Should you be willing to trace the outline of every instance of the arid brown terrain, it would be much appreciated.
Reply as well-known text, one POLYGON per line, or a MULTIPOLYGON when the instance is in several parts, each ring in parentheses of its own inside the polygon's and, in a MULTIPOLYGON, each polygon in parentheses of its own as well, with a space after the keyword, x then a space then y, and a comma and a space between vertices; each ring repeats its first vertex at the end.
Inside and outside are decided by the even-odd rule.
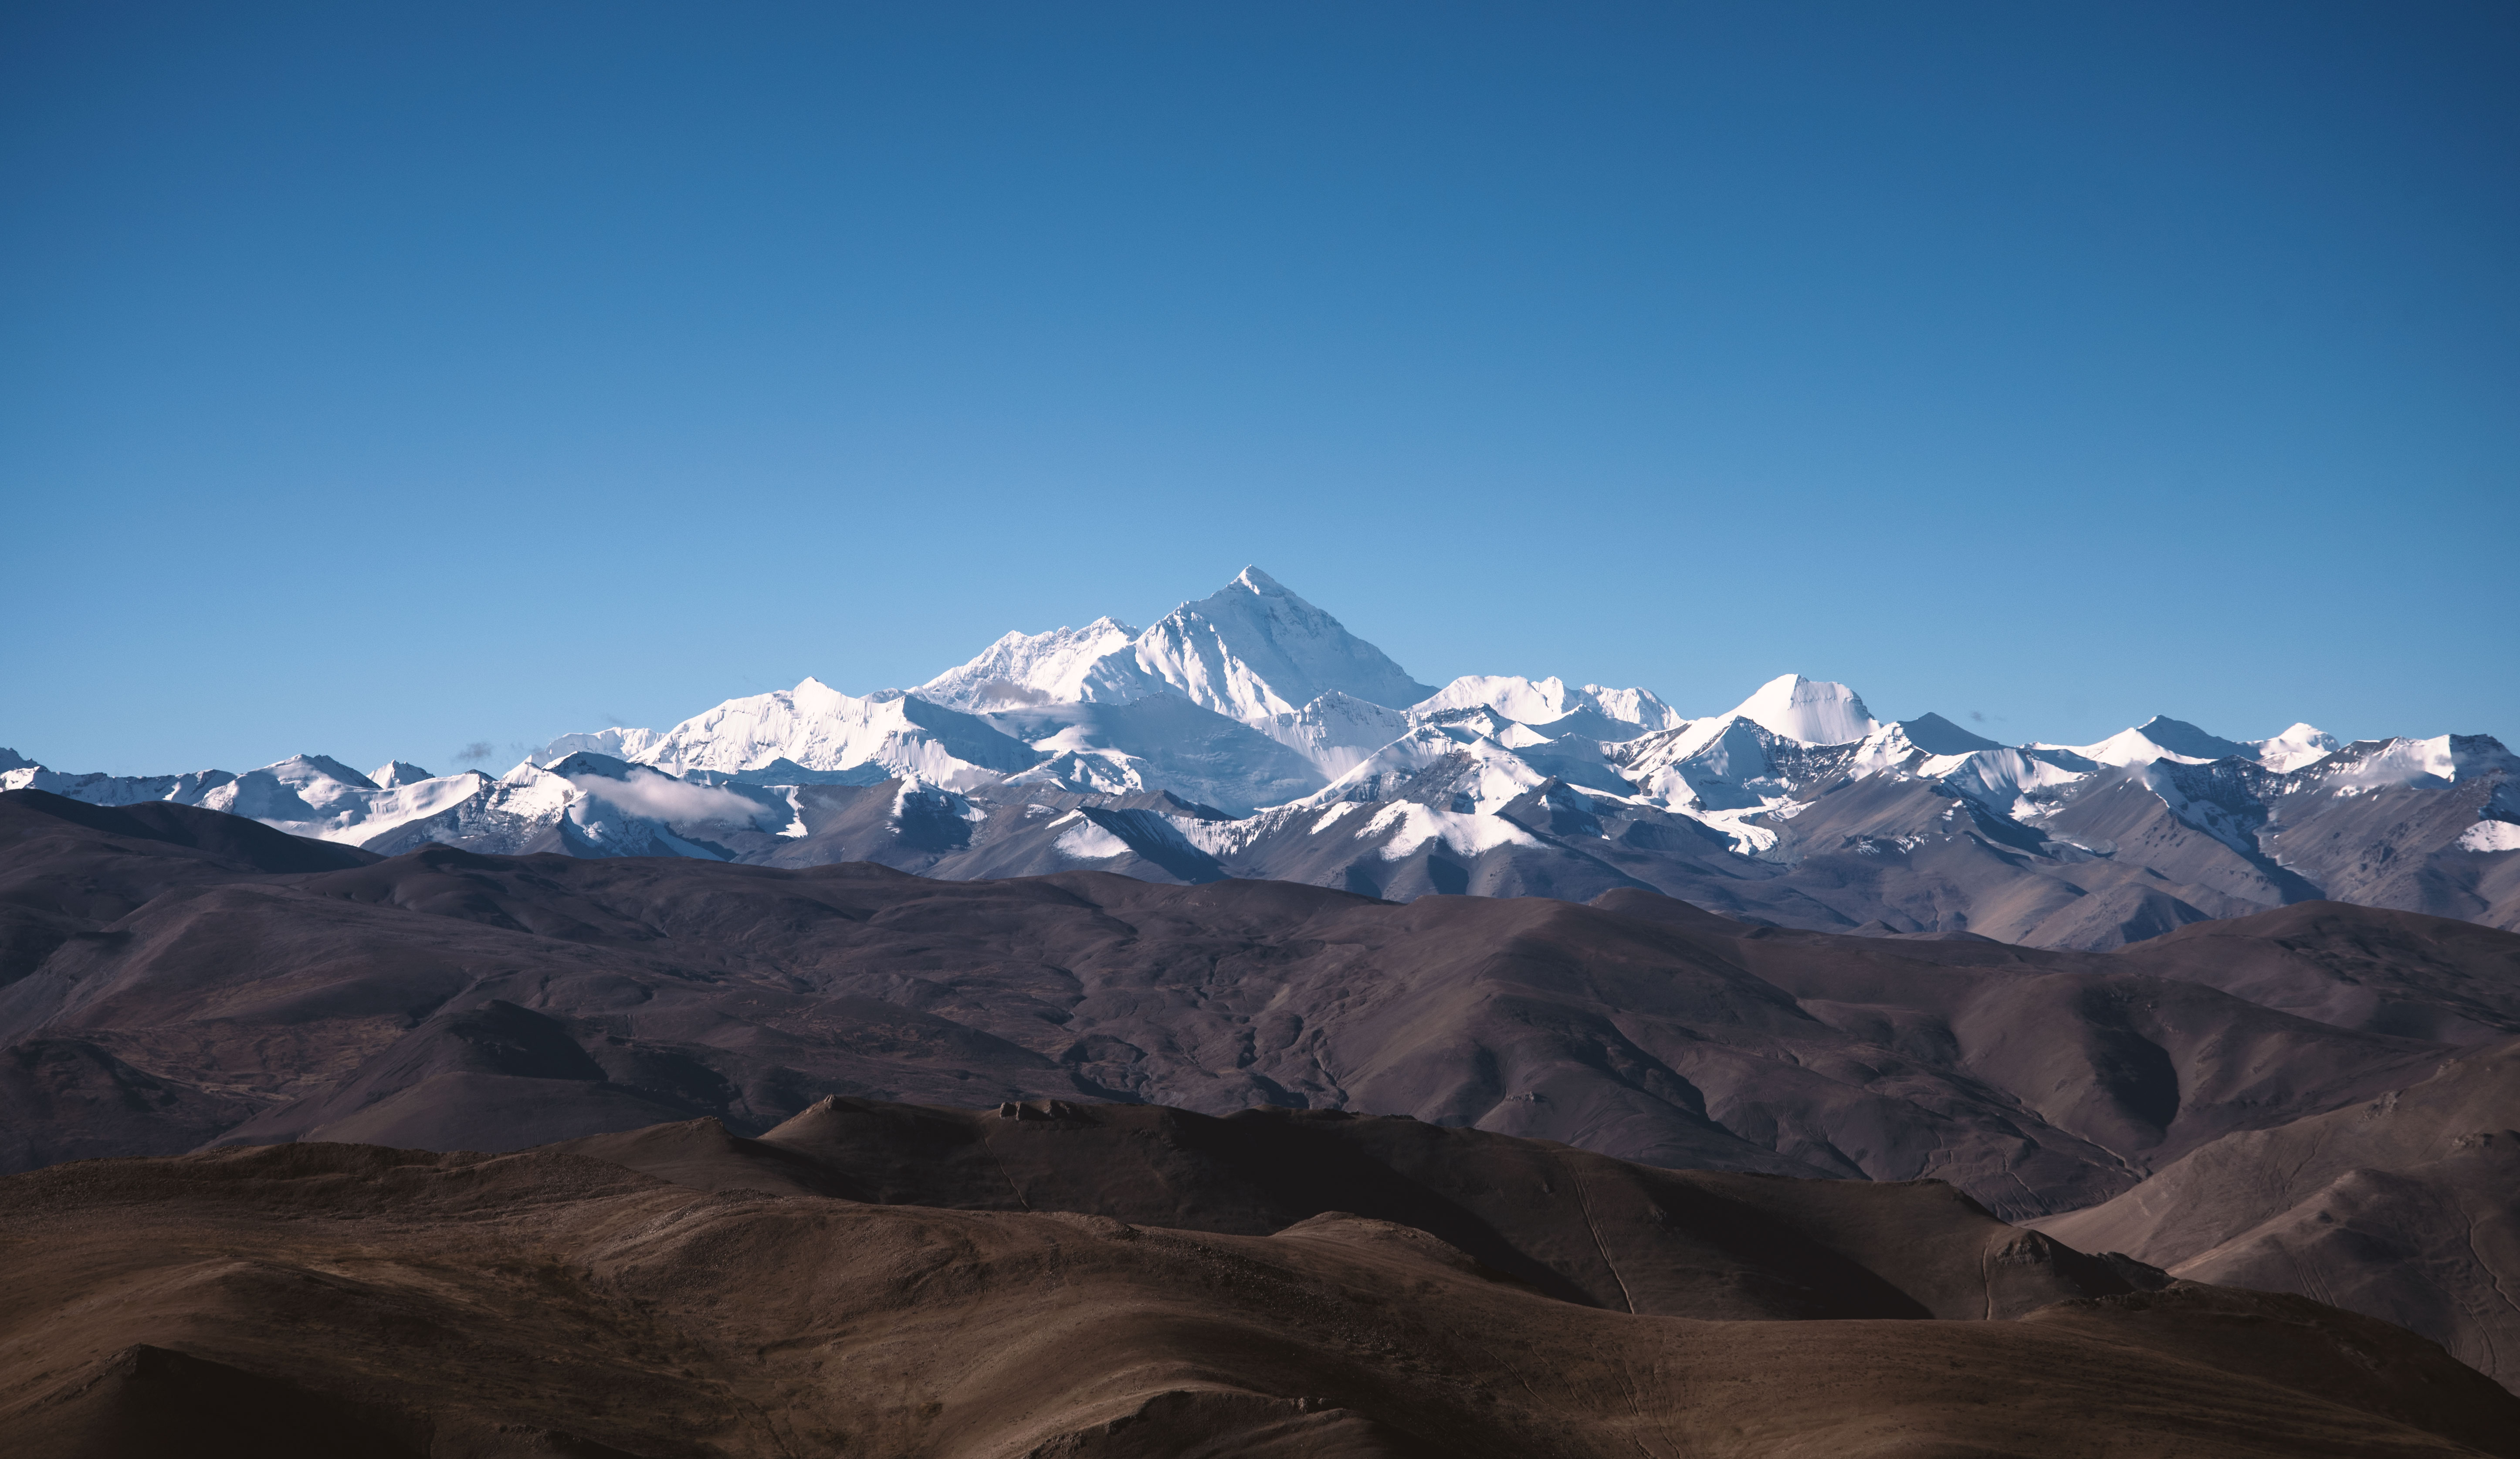
POLYGON ((1650 1170, 1539 1141, 1330 1112, 1261 1112, 1221 1119, 1162 1109, 1034 1105, 972 1113, 830 1100, 755 1141, 705 1119, 501 1157, 316 1143, 60 1166, 0 1181, 0 1235, 18 1275, 0 1300, 0 1427, 17 1454, 749 1455, 2434 1455, 2520 1453, 2520 1401, 2417 1337, 2300 1299, 2180 1283, 2004 1225, 1946 1186, 1650 1170), (1331 1192, 1367 1209, 1310 1209, 1331 1192))
POLYGON ((107 807, 16 792, 0 797, 0 1167, 6 1263, 5 1424, 36 1452, 181 1452, 147 1435, 237 1430, 244 1452, 498 1453, 565 1442, 636 1453, 2274 1453, 2506 1452, 2514 1400, 2422 1340, 2508 1384, 2520 1377, 2519 935, 2414 914, 2310 902, 2092 955, 1952 937, 1849 937, 1746 926, 1654 894, 1391 902, 1274 882, 1163 887, 1102 874, 939 883, 861 864, 791 870, 693 861, 484 856, 434 845, 387 860, 183 805, 107 807))

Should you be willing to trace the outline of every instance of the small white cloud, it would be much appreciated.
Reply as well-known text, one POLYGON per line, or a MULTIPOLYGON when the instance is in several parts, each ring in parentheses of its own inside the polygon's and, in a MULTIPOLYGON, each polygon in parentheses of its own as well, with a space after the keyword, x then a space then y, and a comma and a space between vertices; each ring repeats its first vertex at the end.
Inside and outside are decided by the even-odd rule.
POLYGON ((721 823, 749 824, 764 816, 778 814, 778 809, 732 791, 688 783, 643 768, 636 768, 623 780, 589 774, 566 777, 581 792, 629 813, 671 823, 721 823))

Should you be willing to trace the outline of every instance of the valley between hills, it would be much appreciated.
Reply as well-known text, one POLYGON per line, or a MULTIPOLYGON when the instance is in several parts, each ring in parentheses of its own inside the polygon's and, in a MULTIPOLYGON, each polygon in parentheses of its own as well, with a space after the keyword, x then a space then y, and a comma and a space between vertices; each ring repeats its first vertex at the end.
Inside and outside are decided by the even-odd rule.
POLYGON ((1948 935, 1854 936, 1744 923, 1658 893, 1387 899, 1283 882, 1162 884, 1097 872, 945 882, 861 862, 787 868, 686 858, 493 855, 435 843, 388 857, 181 803, 106 806, 26 790, 0 796, 0 1243, 25 1277, 0 1304, 0 1426, 26 1454, 179 1452, 171 1434, 220 1435, 221 1452, 469 1454, 2516 1453, 2520 1343, 2520 935, 2423 914, 2315 899, 2092 952, 1948 935))

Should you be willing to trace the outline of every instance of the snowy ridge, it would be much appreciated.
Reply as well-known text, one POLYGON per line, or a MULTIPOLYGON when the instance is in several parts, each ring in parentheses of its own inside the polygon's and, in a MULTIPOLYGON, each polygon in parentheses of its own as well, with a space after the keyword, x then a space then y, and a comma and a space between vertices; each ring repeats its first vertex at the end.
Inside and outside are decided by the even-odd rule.
POLYGON ((1462 675, 1435 690, 1253 567, 1140 632, 1116 618, 1003 638, 914 690, 849 695, 809 676, 791 688, 731 700, 663 730, 622 726, 560 736, 504 776, 447 775, 395 759, 367 774, 312 753, 248 771, 131 777, 65 774, 0 750, 0 790, 37 790, 108 806, 165 800, 242 814, 289 832, 394 854, 433 841, 493 852, 678 856, 797 864, 867 857, 941 875, 999 876, 1088 866, 1157 878, 1281 877, 1395 897, 1444 890, 1580 895, 1639 885, 1793 926, 1988 930, 1991 935, 2089 946, 2161 926, 2320 894, 2520 923, 2503 859, 2520 853, 2520 760, 2493 739, 2448 735, 2343 744, 2308 723, 2245 742, 2162 715, 2090 745, 2001 745, 1935 714, 1882 722, 1850 686, 1781 674, 1725 712, 1690 719, 1650 691, 1510 675, 1462 675), (2144 911, 2134 922, 2072 910, 2094 891, 2144 911))
POLYGON ((586 752, 633 761, 644 761, 661 737, 654 730, 615 726, 599 731, 566 734, 557 738, 527 757, 529 762, 540 765, 548 764, 577 752, 586 752))
MULTIPOLYGON (((2066 751, 2100 764, 2116 766, 2140 766, 2166 759, 2180 763, 2200 764, 2233 756, 2256 758, 2256 748, 2218 738, 2188 723, 2157 715, 2142 726, 2128 729, 2095 744, 2084 746, 2034 745, 2034 749, 2066 751)), ((2306 724, 2296 724, 2286 735, 2305 735, 2311 739, 2333 739, 2306 724)), ((2291 754, 2296 747, 2287 741, 2283 752, 2291 754)))
POLYGON ((1492 708, 1505 717, 1535 728, 1558 724, 1574 716, 1592 716, 1582 731, 1602 739, 1599 727, 1624 726, 1628 732, 1615 738, 1682 726, 1688 720, 1649 691, 1639 688, 1611 689, 1590 684, 1572 688, 1554 676, 1537 681, 1518 676, 1470 675, 1459 677, 1430 697, 1411 707, 1412 717, 1427 717, 1450 709, 1492 708))
POLYGON ((641 762, 674 770, 749 771, 783 760, 807 770, 843 770, 871 764, 960 790, 1031 767, 1042 755, 977 718, 893 690, 857 699, 808 677, 793 689, 731 701, 671 728, 637 756, 641 762))
POLYGON ((1117 680, 1108 672, 1096 672, 1103 660, 1128 654, 1141 631, 1105 616, 1081 628, 1062 627, 1037 634, 1008 633, 970 661, 926 682, 913 693, 931 703, 969 711, 1073 702, 1094 697, 1116 697, 1117 680))
POLYGON ((0 791, 36 790, 99 805, 122 805, 163 800, 183 804, 199 804, 205 794, 236 779, 232 772, 207 770, 176 775, 123 777, 101 773, 62 774, 29 760, 0 774, 0 791))
POLYGON ((1410 714, 1334 690, 1315 698, 1297 711, 1272 716, 1258 727, 1265 735, 1293 750, 1324 776, 1338 778, 1408 731, 1412 722, 1410 714))

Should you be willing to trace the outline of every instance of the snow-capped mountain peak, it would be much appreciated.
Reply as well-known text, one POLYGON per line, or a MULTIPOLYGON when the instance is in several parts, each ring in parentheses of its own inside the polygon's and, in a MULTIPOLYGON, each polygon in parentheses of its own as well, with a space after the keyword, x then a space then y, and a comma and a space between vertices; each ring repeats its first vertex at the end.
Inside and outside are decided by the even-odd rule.
POLYGON ((339 761, 326 755, 301 753, 270 765, 255 773, 266 774, 291 785, 307 786, 329 781, 366 790, 374 790, 382 788, 367 777, 339 761))
POLYGON ((1447 710, 1487 707, 1525 724, 1543 724, 1566 714, 1566 685, 1556 676, 1538 681, 1515 675, 1461 675, 1424 700, 1409 707, 1415 716, 1427 716, 1447 710))
POLYGON ((2340 743, 2335 736, 2305 722, 2297 722, 2276 736, 2251 743, 2248 748, 2255 751, 2257 759, 2268 768, 2278 773, 2287 773, 2318 761, 2340 749, 2340 743))
POLYGON ((2217 737, 2190 723, 2157 715, 2144 723, 2087 746, 2052 746, 2039 743, 2032 748, 2065 750, 2101 764, 2116 766, 2140 766, 2167 759, 2182 763, 2200 764, 2233 756, 2255 758, 2254 748, 2217 737))
POLYGON ((1645 731, 1675 728, 1688 722, 1687 717, 1650 691, 1640 687, 1616 688, 1587 683, 1579 691, 1589 699, 1593 707, 1614 722, 1635 725, 1645 731))
POLYGON ((1373 646, 1352 635, 1336 618, 1288 590, 1255 567, 1246 567, 1234 580, 1208 598, 1182 605, 1138 637, 1134 657, 1139 666, 1201 706, 1258 728, 1333 691, 1394 709, 1417 703, 1433 694, 1373 646))
POLYGON ((1786 674, 1767 682, 1727 715, 1713 717, 1746 719, 1780 736, 1809 745, 1835 745, 1863 741, 1880 727, 1859 696, 1845 684, 1809 680, 1798 674, 1786 674))
POLYGON ((402 823, 430 815, 475 794, 485 778, 472 774, 434 778, 397 761, 387 767, 413 771, 414 778, 383 786, 327 755, 300 754, 240 775, 183 777, 160 798, 257 819, 298 836, 356 843, 402 823))

